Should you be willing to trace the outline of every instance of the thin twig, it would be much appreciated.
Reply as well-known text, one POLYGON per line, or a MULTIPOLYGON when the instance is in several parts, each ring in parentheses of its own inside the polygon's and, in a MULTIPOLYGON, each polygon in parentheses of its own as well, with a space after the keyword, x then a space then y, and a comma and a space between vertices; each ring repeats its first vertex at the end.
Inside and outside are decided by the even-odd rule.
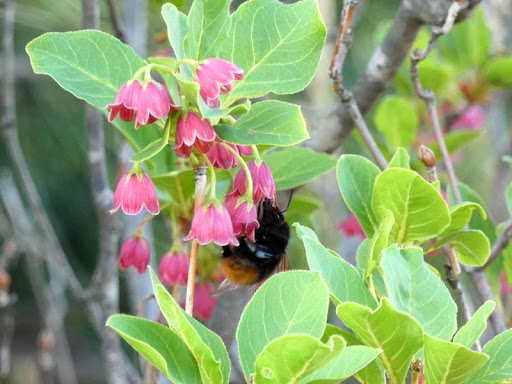
POLYGON ((493 263, 502 251, 507 247, 510 242, 512 238, 512 218, 509 218, 504 224, 501 233, 495 241, 491 248, 490 256, 486 263, 481 267, 480 267, 475 270, 482 270, 486 269, 489 265, 493 263))
POLYGON ((110 19, 115 32, 115 36, 122 42, 126 42, 126 40, 120 20, 116 6, 113 0, 106 0, 107 5, 109 10, 110 19))
MULTIPOLYGON (((197 268, 197 261, 199 245, 196 239, 193 239, 191 249, 189 270, 187 284, 186 301, 186 305, 185 309, 187 314, 191 316, 193 315, 195 280, 197 268)), ((194 169, 195 175, 195 213, 203 205, 205 194, 207 178, 206 177, 206 167, 199 167, 194 169)))
POLYGON ((387 162, 370 132, 366 124, 352 93, 343 87, 343 81, 342 72, 345 59, 352 43, 352 32, 350 28, 352 20, 357 4, 357 0, 346 0, 342 12, 338 34, 334 48, 329 71, 329 75, 333 80, 333 88, 346 108, 354 124, 359 131, 362 137, 376 161, 378 165, 383 171, 387 166, 387 162))
MULTIPOLYGON (((428 56, 438 38, 442 35, 447 33, 451 30, 454 21, 459 13, 469 5, 468 1, 455 0, 451 5, 446 18, 442 26, 433 28, 429 42, 427 46, 423 52, 417 49, 411 54, 411 65, 410 74, 416 92, 426 103, 435 137, 438 143, 452 189, 456 203, 461 203, 462 199, 453 165, 448 151, 446 145, 440 123, 434 93, 430 90, 424 90, 420 82, 418 72, 418 64, 428 56)), ((466 316, 466 320, 469 320, 470 312, 465 308, 468 308, 465 298, 467 297, 460 284, 459 279, 461 268, 460 264, 452 248, 449 248, 447 261, 448 279, 458 297, 466 316)), ((477 289, 477 292, 482 302, 493 299, 494 297, 485 273, 474 269, 466 269, 477 289)), ((500 313, 495 310, 491 316, 490 320, 495 333, 497 334, 507 329, 500 313)))

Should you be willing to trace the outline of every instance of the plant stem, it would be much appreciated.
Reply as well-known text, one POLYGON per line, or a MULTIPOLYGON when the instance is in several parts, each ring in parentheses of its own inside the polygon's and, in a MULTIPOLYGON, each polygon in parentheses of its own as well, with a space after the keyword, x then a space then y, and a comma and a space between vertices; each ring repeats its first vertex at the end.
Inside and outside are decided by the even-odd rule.
MULTIPOLYGON (((197 266, 197 262, 199 246, 197 239, 193 239, 191 249, 189 270, 187 283, 186 302, 185 310, 191 317, 193 313, 195 281, 197 266)), ((199 167, 194 169, 195 177, 195 212, 202 207, 204 200, 207 180, 206 175, 206 167, 199 167)))

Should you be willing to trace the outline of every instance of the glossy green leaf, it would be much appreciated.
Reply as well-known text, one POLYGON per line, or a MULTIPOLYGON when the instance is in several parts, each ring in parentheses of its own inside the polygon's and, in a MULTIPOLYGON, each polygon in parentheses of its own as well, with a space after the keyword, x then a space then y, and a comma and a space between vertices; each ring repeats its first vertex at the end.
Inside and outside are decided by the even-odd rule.
POLYGON ((397 168, 393 168, 383 171, 376 179, 372 199, 372 208, 378 221, 386 216, 386 210, 390 210, 394 214, 395 222, 391 231, 391 238, 396 240, 397 244, 406 244, 411 242, 430 239, 439 233, 448 225, 450 218, 447 204, 436 189, 415 172, 409 170, 397 168))
POLYGON ((491 59, 488 63, 486 70, 486 75, 489 82, 494 85, 508 87, 512 86, 512 57, 510 56, 508 57, 502 57, 491 59))
POLYGON ((171 124, 169 121, 166 125, 161 138, 151 143, 142 150, 136 153, 129 161, 136 162, 140 162, 145 161, 155 156, 167 146, 170 134, 171 124))
POLYGON ((337 314, 346 325, 368 346, 382 350, 379 357, 387 372, 391 384, 399 384, 403 383, 411 361, 415 354, 423 346, 423 332, 421 327, 411 316, 395 310, 387 298, 383 298, 379 307, 373 312, 368 308, 355 303, 343 303, 337 307, 337 314))
POLYGON ((387 141, 392 148, 403 147, 407 147, 415 140, 418 121, 417 115, 413 104, 407 99, 394 96, 384 98, 377 106, 374 117, 377 129, 382 132, 387 141))
POLYGON ((424 332, 445 340, 450 340, 457 328, 457 307, 444 283, 426 266, 423 257, 423 252, 421 248, 400 248, 392 246, 383 251, 383 255, 380 263, 383 277, 389 297, 395 308, 410 315, 420 323, 423 328, 424 332))
POLYGON ((451 218, 449 226, 438 236, 440 237, 444 237, 453 233, 464 229, 469 222, 474 211, 477 210, 481 217, 486 218, 486 214, 483 208, 479 204, 471 202, 464 202, 453 206, 450 210, 450 216, 451 218))
MULTIPOLYGON (((302 381, 301 383, 324 384, 336 384, 356 374, 367 366, 376 359, 381 350, 360 345, 359 345, 357 346, 353 346, 345 347, 338 356, 337 356, 326 365, 315 372, 302 381)), ((376 384, 379 382, 371 381, 372 384, 376 384)))
POLYGON ((269 165, 273 175, 277 190, 284 190, 294 188, 304 184, 317 178, 324 174, 331 169, 335 167, 336 163, 335 159, 327 154, 315 152, 309 149, 303 148, 289 148, 273 152, 263 156, 263 160, 269 165))
POLYGON ((410 157, 406 149, 399 147, 388 164, 388 168, 399 168, 410 169, 410 157))
POLYGON ((326 322, 329 299, 329 295, 327 286, 318 273, 306 271, 290 271, 280 273, 272 277, 258 289, 243 311, 237 330, 237 338, 241 365, 246 379, 254 372, 255 363, 258 356, 268 343, 281 336, 295 334, 305 334, 318 338, 323 334, 326 322))
MULTIPOLYGON (((316 382, 319 384, 331 384, 330 377, 345 377, 348 369, 358 370, 353 374, 361 383, 382 384, 386 383, 384 370, 379 360, 375 359, 381 351, 378 349, 365 346, 363 342, 352 333, 336 327, 328 323, 321 341, 325 341, 329 339, 332 335, 340 335, 345 339, 347 346, 342 352, 340 356, 313 375, 318 378, 321 373, 327 379, 316 382), (375 353, 375 357, 366 365, 365 362, 375 353)), ((337 384, 339 381, 332 384, 337 384)))
POLYGON ((309 137, 306 129, 304 120, 299 106, 279 101, 270 100, 254 104, 248 113, 242 116, 232 125, 228 125, 220 124, 214 127, 216 131, 222 139, 236 144, 253 145, 269 144, 279 146, 288 146, 297 144, 309 137))
POLYGON ((487 326, 487 320, 494 310, 495 306, 495 302, 489 300, 484 303, 473 315, 469 321, 463 326, 459 330, 454 337, 453 341, 463 345, 469 348, 471 348, 476 341, 478 340, 485 330, 487 326))
POLYGON ((425 334, 424 338, 425 374, 426 383, 453 384, 462 383, 465 379, 482 366, 488 360, 488 356, 482 353, 473 351, 459 344, 439 339, 429 335, 425 334))
POLYGON ((356 302, 372 308, 376 308, 376 302, 364 283, 363 279, 355 267, 350 264, 331 251, 320 244, 316 235, 312 236, 309 228, 296 224, 297 235, 303 242, 306 253, 308 264, 311 270, 320 272, 327 285, 336 305, 343 302, 356 302))
POLYGON ((107 321, 107 325, 115 331, 136 350, 143 356, 161 372, 175 384, 201 383, 201 380, 196 360, 180 337, 168 328, 161 324, 137 317, 124 315, 113 315, 107 321))
POLYGON ((167 33, 169 41, 173 50, 174 55, 176 59, 181 60, 185 58, 184 43, 185 37, 187 30, 187 16, 180 12, 174 4, 167 3, 162 6, 161 13, 167 27, 167 33))
POLYGON ((456 232, 439 240, 425 251, 427 253, 435 249, 437 249, 447 244, 451 244, 453 248, 454 248, 461 263, 472 266, 483 266, 490 256, 490 244, 489 240, 482 231, 476 230, 469 230, 456 232))
POLYGON ((299 92, 308 85, 316 71, 325 39, 326 33, 318 8, 317 0, 304 0, 291 4, 286 5, 276 0, 252 0, 241 5, 232 16, 232 25, 229 38, 224 45, 221 53, 221 57, 230 61, 241 67, 246 72, 243 80, 235 84, 227 99, 227 105, 235 100, 246 97, 251 98, 262 96, 270 92, 277 94, 289 94, 299 92))
POLYGON ((512 352, 512 330, 510 329, 498 335, 484 346, 482 353, 489 355, 489 360, 481 368, 465 381, 466 384, 492 384, 504 381, 504 382, 512 380, 512 352))
POLYGON ((154 293, 158 304, 171 330, 176 333, 187 346, 197 362, 202 382, 215 384, 228 382, 231 365, 226 349, 220 337, 208 329, 196 320, 185 313, 179 304, 175 302, 173 298, 166 289, 159 281, 154 273, 150 268, 150 274, 154 293))
POLYGON ((342 155, 338 161, 337 168, 337 179, 341 194, 350 211, 354 213, 357 219, 367 236, 371 237, 378 226, 378 222, 372 209, 371 204, 372 196, 375 180, 380 172, 379 168, 374 164, 368 160, 360 156, 354 155, 342 155))
POLYGON ((345 341, 339 336, 334 336, 325 344, 310 335, 285 335, 271 341, 262 351, 257 358, 255 364, 254 384, 269 383, 273 383, 277 384, 286 383, 296 383, 327 364, 338 356, 345 346, 345 341))
POLYGON ((192 4, 188 17, 186 35, 184 43, 187 58, 197 60, 218 57, 220 47, 228 35, 230 29, 231 19, 229 13, 229 7, 232 0, 195 0, 192 4))

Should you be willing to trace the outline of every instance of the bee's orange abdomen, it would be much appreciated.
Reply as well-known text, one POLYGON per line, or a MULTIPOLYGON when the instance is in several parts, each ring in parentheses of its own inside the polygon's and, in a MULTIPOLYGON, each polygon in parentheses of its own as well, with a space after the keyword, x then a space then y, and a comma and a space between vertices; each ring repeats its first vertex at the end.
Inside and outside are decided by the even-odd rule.
POLYGON ((250 285, 254 284, 259 281, 260 275, 260 271, 258 267, 239 263, 236 259, 232 258, 226 258, 222 260, 221 268, 224 275, 227 279, 235 283, 245 285, 250 285))

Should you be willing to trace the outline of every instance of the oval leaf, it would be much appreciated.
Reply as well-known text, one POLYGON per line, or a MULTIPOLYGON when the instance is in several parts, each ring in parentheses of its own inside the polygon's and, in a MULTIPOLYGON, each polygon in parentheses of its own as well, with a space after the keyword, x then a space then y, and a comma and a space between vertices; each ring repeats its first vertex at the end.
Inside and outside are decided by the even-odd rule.
POLYGON ((319 177, 336 166, 336 160, 327 154, 315 152, 309 149, 303 148, 289 148, 277 151, 264 156, 263 159, 269 166, 273 175, 277 190, 284 190, 293 188, 302 185, 319 177))
POLYGON ((320 339, 324 331, 329 300, 329 293, 326 285, 318 273, 305 271, 291 271, 277 274, 269 279, 264 285, 259 288, 242 313, 237 332, 237 338, 241 365, 246 379, 254 372, 255 362, 257 357, 269 342, 283 335, 296 334, 307 334, 320 339))
POLYGON ((403 147, 408 147, 414 140, 416 136, 416 132, 418 121, 415 109, 411 102, 405 99, 397 97, 387 97, 378 104, 374 117, 376 126, 383 134, 389 144, 392 148, 403 147))
POLYGON ((459 330, 454 337, 453 341, 463 345, 469 348, 478 340, 485 330, 487 326, 487 320, 491 314, 494 310, 495 306, 494 302, 489 300, 482 305, 473 315, 469 321, 462 327, 459 330))
POLYGON ((234 144, 253 145, 259 145, 264 144, 280 146, 288 146, 297 144, 309 137, 306 129, 304 120, 299 106, 279 101, 271 100, 254 104, 248 112, 240 117, 233 125, 228 125, 220 124, 214 127, 221 138, 234 144))
POLYGON ((254 0, 242 4, 232 16, 232 26, 229 38, 226 42, 221 53, 221 57, 230 61, 244 69, 245 75, 243 80, 235 84, 227 99, 228 104, 233 101, 244 97, 253 98, 272 92, 278 94, 289 94, 299 92, 308 85, 316 71, 325 39, 326 33, 318 8, 316 0, 305 0, 292 4, 286 5, 276 0, 254 0))
POLYGON ((338 161, 337 166, 337 179, 339 188, 343 198, 348 208, 353 212, 364 231, 367 236, 371 237, 378 226, 378 222, 371 207, 372 196, 375 180, 380 173, 379 168, 374 164, 368 160, 360 156, 354 155, 342 155, 338 161))
POLYGON ((393 213, 395 220, 391 233, 391 238, 396 239, 397 244, 406 244, 413 241, 428 240, 440 233, 449 224, 450 218, 447 204, 436 189, 415 172, 406 169, 392 168, 384 170, 376 179, 372 199, 372 207, 378 220, 384 219, 387 209, 393 213))
POLYGON ((469 230, 467 231, 460 231, 452 234, 437 241, 433 246, 428 248, 425 252, 429 252, 432 250, 437 249, 447 244, 451 244, 453 248, 454 248, 461 263, 472 266, 483 266, 490 256, 490 244, 489 240, 481 230, 469 230))
POLYGON ((274 340, 267 345, 259 355, 256 360, 254 382, 258 384, 263 383, 296 383, 310 374, 327 364, 338 356, 345 346, 345 341, 339 336, 334 336, 325 344, 313 337, 308 335, 285 335, 274 340))

